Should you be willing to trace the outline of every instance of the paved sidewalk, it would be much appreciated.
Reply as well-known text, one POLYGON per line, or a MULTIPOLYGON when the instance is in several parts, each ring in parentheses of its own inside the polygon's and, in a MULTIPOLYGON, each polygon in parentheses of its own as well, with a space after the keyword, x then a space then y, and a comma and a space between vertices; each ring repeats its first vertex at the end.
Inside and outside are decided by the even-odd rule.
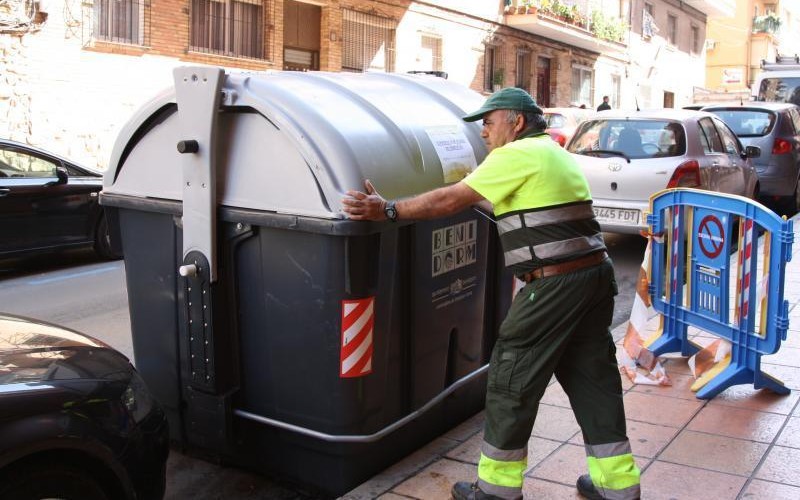
MULTIPOLYGON (((633 385, 622 376, 629 436, 635 457, 642 469, 642 499, 766 499, 800 499, 800 334, 800 260, 800 242, 794 241, 792 261, 787 266, 785 297, 790 303, 790 330, 778 353, 762 358, 762 370, 782 381, 793 392, 783 397, 767 391, 755 391, 752 385, 733 386, 709 401, 698 400, 690 389, 693 380, 685 359, 680 357, 661 357, 673 383, 671 387, 633 385)), ((474 481, 482 434, 482 412, 384 471, 345 495, 343 499, 450 499, 450 487, 455 481, 474 481)), ((587 471, 581 435, 565 394, 554 380, 545 393, 529 445, 528 466, 523 491, 526 499, 580 499, 574 485, 577 477, 587 471)), ((612 332, 619 351, 627 326, 625 322, 612 332)), ((695 342, 706 344, 716 337, 697 332, 695 342)), ((797 217, 795 231, 800 232, 797 217)))

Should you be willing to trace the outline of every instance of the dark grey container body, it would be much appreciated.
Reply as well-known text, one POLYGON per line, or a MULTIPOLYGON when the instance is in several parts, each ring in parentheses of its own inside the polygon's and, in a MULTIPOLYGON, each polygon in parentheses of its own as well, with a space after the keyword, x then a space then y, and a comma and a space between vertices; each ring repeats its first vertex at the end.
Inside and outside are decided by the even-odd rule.
MULTIPOLYGON (((173 171, 162 180, 151 173, 175 169, 174 143, 183 135, 175 123, 175 106, 166 98, 147 109, 117 144, 117 168, 108 174, 102 201, 112 215, 124 253, 136 366, 167 412, 173 440, 190 449, 302 484, 329 496, 342 494, 484 407, 486 366, 498 323, 511 298, 511 280, 498 264, 497 240, 492 221, 472 210, 448 218, 414 223, 370 223, 349 221, 338 214, 338 199, 347 188, 358 188, 365 172, 389 167, 377 165, 355 166, 321 150, 316 151, 334 174, 328 187, 317 170, 288 149, 277 120, 250 106, 229 106, 220 112, 218 200, 215 225, 216 277, 185 278, 177 270, 191 260, 206 265, 205 257, 184 247, 184 207, 173 171), (369 303, 368 344, 359 361, 363 370, 344 374, 348 352, 345 314, 356 305, 369 303), (262 186, 266 196, 282 187, 269 184, 272 175, 295 176, 307 191, 292 210, 293 195, 277 194, 284 207, 271 206, 239 177, 249 172, 251 185, 262 186), (307 170, 298 174, 274 173, 301 165, 307 170), (265 144, 251 142, 261 137, 274 152, 265 156, 265 144)), ((421 145, 409 154, 426 164, 398 167, 394 184, 384 171, 381 181, 391 196, 404 196, 442 183, 442 171, 432 175, 431 146, 421 145)), ((400 76, 399 89, 409 86, 419 99, 443 99, 442 83, 400 76)), ((484 153, 474 128, 460 133, 481 158, 484 153)), ((299 81, 307 85, 328 85, 333 76, 299 81)), ((465 110, 448 101, 453 124, 465 110)), ((303 137, 316 148, 323 140, 303 137)), ((387 164, 400 162, 387 153, 387 164)))

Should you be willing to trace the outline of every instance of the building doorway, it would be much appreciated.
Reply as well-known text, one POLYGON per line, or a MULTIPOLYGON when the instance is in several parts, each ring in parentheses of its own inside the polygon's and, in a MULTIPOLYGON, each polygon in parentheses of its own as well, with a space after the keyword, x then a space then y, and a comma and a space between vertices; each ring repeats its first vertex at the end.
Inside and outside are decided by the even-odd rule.
POLYGON ((543 57, 538 57, 536 67, 536 91, 535 100, 540 107, 550 107, 551 68, 551 59, 543 57))
POLYGON ((284 4, 284 12, 283 69, 293 71, 311 71, 320 69, 319 55, 320 51, 321 7, 292 0, 286 0, 284 4))
POLYGON ((674 108, 674 94, 675 93, 666 91, 664 92, 663 103, 663 107, 666 108, 674 108))

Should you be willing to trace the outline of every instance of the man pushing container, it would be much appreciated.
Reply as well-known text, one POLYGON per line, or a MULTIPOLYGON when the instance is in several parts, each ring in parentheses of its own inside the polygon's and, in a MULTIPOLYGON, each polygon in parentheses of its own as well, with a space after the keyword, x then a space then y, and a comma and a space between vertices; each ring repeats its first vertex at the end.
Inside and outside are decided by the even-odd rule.
POLYGON ((458 213, 477 203, 492 203, 507 267, 526 284, 514 299, 500 330, 490 361, 486 401, 484 438, 476 483, 458 482, 451 491, 455 499, 522 499, 523 473, 527 466, 527 447, 541 398, 553 373, 567 394, 584 437, 589 474, 578 477, 577 488, 585 498, 632 500, 640 497, 639 472, 632 455, 626 429, 621 385, 610 328, 617 289, 612 263, 608 257, 600 228, 594 217, 588 183, 576 162, 543 131, 547 127, 541 110, 528 93, 518 88, 505 88, 490 96, 481 108, 463 118, 467 122, 483 120, 482 136, 490 152, 477 169, 461 181, 408 199, 386 201, 367 179, 364 192, 350 190, 342 201, 345 213, 353 220, 431 219, 458 213))

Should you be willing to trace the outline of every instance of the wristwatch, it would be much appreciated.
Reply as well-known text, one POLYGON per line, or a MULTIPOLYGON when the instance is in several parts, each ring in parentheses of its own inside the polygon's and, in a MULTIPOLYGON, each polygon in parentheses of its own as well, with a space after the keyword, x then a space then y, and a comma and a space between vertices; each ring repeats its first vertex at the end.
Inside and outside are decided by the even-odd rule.
POLYGON ((384 208, 384 213, 388 220, 393 221, 391 222, 396 222, 398 216, 397 211, 395 207, 395 201, 387 201, 387 202, 384 208))

